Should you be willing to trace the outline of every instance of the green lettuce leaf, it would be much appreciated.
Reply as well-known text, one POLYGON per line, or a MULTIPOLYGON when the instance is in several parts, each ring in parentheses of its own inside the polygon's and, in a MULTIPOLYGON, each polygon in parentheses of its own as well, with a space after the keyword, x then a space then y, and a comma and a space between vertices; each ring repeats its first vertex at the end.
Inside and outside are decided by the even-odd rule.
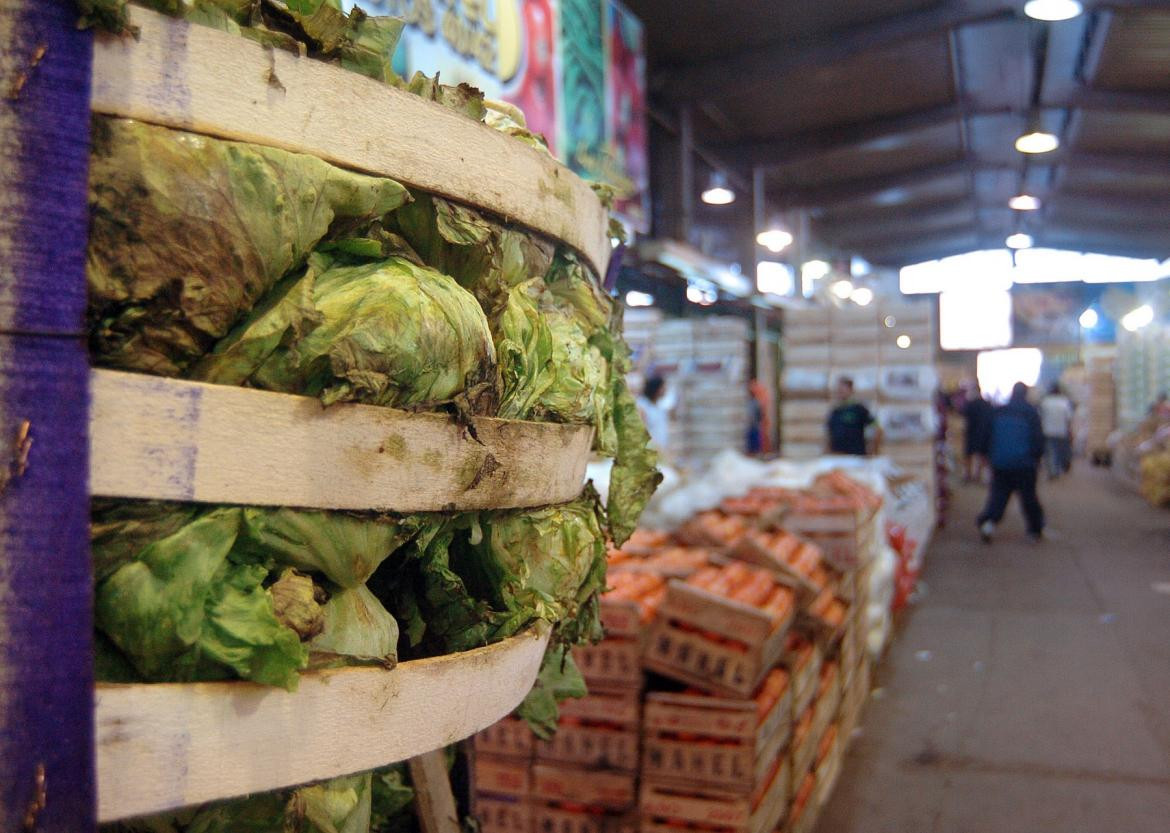
POLYGON ((541 668, 534 686, 516 711, 517 716, 524 720, 538 737, 547 740, 555 734, 559 717, 559 703, 567 699, 584 697, 588 694, 585 681, 565 644, 550 645, 543 658, 541 668))
POLYGON ((165 375, 177 375, 221 338, 282 276, 303 265, 310 252, 327 236, 349 234, 407 201, 406 189, 391 180, 350 173, 313 157, 259 146, 219 140, 122 119, 95 117, 90 165, 90 231, 87 270, 90 300, 90 344, 95 363, 165 375))
POLYGON ((265 389, 320 397, 324 403, 351 401, 394 407, 429 407, 461 398, 481 412, 492 409, 496 392, 495 350, 485 316, 473 297, 449 277, 399 257, 355 266, 334 265, 332 258, 314 254, 305 275, 288 287, 279 302, 257 310, 193 369, 191 376, 206 381, 230 384, 246 383, 265 389))
POLYGON ((324 629, 308 646, 314 652, 391 665, 396 662, 399 631, 397 621, 364 585, 336 591, 324 606, 324 629))
POLYGON ((239 532, 241 513, 239 509, 216 509, 149 545, 97 586, 95 614, 97 625, 146 679, 176 681, 221 678, 230 674, 255 681, 295 689, 298 670, 306 665, 308 654, 296 632, 277 621, 272 599, 263 586, 269 570, 259 565, 238 565, 227 558, 239 532))
POLYGON ((412 833, 418 827, 413 809, 415 792, 410 782, 406 764, 398 764, 373 772, 372 777, 372 803, 370 833, 412 833))
POLYGON ((386 558, 416 534, 420 522, 408 519, 373 518, 334 512, 249 507, 242 509, 242 524, 233 557, 258 563, 273 561, 305 571, 323 574, 333 583, 344 588, 354 588, 363 584, 386 558))

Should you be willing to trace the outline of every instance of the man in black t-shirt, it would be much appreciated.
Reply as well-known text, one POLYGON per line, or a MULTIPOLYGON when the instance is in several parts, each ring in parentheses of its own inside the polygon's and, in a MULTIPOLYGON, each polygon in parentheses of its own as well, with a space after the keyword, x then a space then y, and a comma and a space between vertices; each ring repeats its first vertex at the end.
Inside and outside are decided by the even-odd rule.
MULTIPOLYGON (((841 377, 837 384, 836 398, 838 403, 830 413, 827 422, 828 447, 829 453, 865 456, 868 452, 866 432, 868 428, 876 422, 875 418, 866 406, 854 399, 854 389, 853 380, 848 377, 841 377)), ((880 442, 880 428, 874 428, 874 453, 877 453, 880 442)))

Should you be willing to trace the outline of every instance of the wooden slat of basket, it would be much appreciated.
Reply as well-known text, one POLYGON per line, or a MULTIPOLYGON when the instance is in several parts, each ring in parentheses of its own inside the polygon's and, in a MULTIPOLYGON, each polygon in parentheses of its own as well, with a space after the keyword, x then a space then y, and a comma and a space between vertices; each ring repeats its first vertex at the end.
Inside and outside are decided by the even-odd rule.
POLYGON ((501 719, 523 700, 535 679, 548 639, 548 632, 523 634, 493 646, 437 658, 404 663, 394 669, 352 668, 304 674, 296 693, 243 682, 172 684, 98 685, 96 699, 98 791, 98 816, 103 822, 309 782, 374 768, 412 757, 465 738, 501 719))
POLYGON ((592 440, 591 427, 488 419, 472 420, 476 435, 447 415, 409 413, 387 408, 350 404, 325 407, 312 398, 96 369, 91 374, 91 493, 97 496, 340 509, 409 512, 536 506, 566 502, 580 495, 592 440))
POLYGON ((96 112, 311 154, 348 168, 391 177, 406 184, 494 212, 573 246, 603 275, 611 252, 606 212, 586 182, 545 154, 449 109, 349 71, 213 29, 133 7, 130 20, 141 30, 138 38, 98 35, 95 48, 92 105, 96 112))

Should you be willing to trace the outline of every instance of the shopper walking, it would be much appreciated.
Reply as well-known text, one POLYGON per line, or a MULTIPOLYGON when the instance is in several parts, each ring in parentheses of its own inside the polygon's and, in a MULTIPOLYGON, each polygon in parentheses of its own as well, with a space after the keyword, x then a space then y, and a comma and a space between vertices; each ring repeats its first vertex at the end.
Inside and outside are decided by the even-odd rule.
POLYGON ((976 521, 983 540, 989 543, 1013 493, 1018 493, 1025 518, 1029 537, 1037 541, 1042 537, 1044 526, 1044 513, 1037 494, 1037 474, 1044 450, 1044 436, 1038 411, 1028 401, 1028 386, 1021 382, 1014 385, 1009 403, 994 410, 990 434, 989 455, 992 468, 992 481, 986 505, 976 521))
POLYGON ((1048 478, 1053 480, 1071 469, 1072 442, 1071 430, 1074 408, 1072 401, 1063 393, 1059 383, 1053 383, 1048 394, 1042 399, 1039 408, 1043 432, 1045 437, 1048 478))
POLYGON ((670 423, 670 408, 665 398, 666 388, 665 378, 658 375, 651 375, 644 382, 642 395, 637 397, 636 405, 650 436, 651 445, 661 453, 667 452, 669 445, 670 423))
POLYGON ((968 391, 968 400, 963 407, 962 413, 965 427, 964 445, 965 459, 964 483, 983 482, 989 449, 993 406, 984 397, 977 382, 968 391))
POLYGON ((854 398, 854 381, 849 377, 841 377, 837 382, 836 396, 837 404, 830 412, 826 426, 828 452, 834 454, 865 456, 868 452, 879 453, 882 434, 874 416, 866 406, 854 398), (872 450, 867 445, 867 433, 872 425, 872 450))

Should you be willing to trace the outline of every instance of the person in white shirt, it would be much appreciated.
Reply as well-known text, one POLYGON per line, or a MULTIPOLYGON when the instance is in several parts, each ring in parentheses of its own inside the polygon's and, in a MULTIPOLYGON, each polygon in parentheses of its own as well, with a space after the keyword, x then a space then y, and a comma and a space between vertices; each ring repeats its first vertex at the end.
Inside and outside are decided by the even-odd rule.
POLYGON ((651 443, 659 452, 666 452, 669 445, 669 407, 664 400, 665 388, 665 381, 661 376, 653 375, 645 380, 642 394, 636 400, 638 408, 651 439, 651 443))
POLYGON ((1047 464, 1049 479, 1053 480, 1071 469, 1071 449, 1072 445, 1071 430, 1074 407, 1072 402, 1062 391, 1059 383, 1053 383, 1048 394, 1041 401, 1039 407, 1042 428, 1045 437, 1047 464))

